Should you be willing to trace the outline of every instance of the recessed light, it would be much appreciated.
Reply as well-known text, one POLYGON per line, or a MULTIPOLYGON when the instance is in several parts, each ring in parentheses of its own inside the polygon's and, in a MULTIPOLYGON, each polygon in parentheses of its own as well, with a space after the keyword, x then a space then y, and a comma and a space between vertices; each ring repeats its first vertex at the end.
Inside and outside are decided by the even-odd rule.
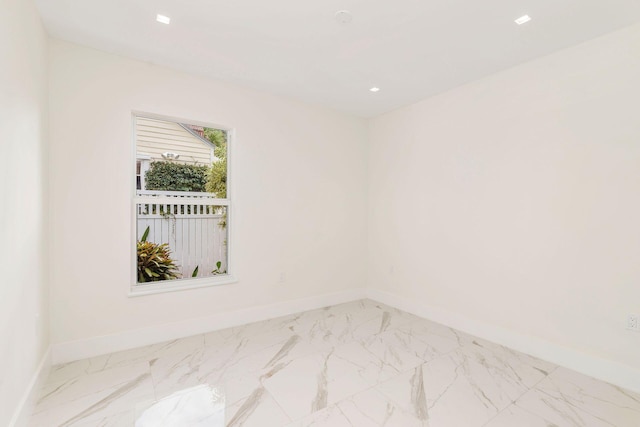
POLYGON ((335 18, 339 23, 343 24, 347 24, 353 21, 353 16, 351 12, 347 10, 340 10, 335 13, 335 18))
POLYGON ((157 19, 158 22, 165 24, 170 24, 171 19, 170 18, 170 17, 164 15, 158 14, 156 19, 157 19))
POLYGON ((381 89, 377 87, 373 87, 369 89, 372 92, 377 92, 381 89))
POLYGON ((519 25, 521 25, 531 21, 531 17, 528 15, 524 15, 515 20, 515 23, 519 25))

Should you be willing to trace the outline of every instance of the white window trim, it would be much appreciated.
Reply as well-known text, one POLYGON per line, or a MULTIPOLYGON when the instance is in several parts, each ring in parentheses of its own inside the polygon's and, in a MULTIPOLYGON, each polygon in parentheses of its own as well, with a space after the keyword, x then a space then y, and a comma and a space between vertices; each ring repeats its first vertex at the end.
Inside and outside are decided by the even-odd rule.
POLYGON ((233 241, 235 222, 235 208, 231 202, 233 198, 233 169, 232 165, 234 161, 235 132, 233 128, 226 126, 193 120, 138 111, 132 111, 132 160, 133 166, 131 170, 132 175, 130 180, 132 189, 131 206, 132 217, 131 222, 131 279, 128 293, 128 297, 134 297, 209 287, 235 283, 239 281, 235 274, 235 245, 233 241), (137 144, 135 127, 137 117, 185 123, 227 131, 227 199, 210 199, 215 204, 227 207, 227 274, 207 277, 172 280, 142 284, 137 284, 137 253, 136 249, 137 235, 137 224, 136 205, 143 200, 147 200, 136 195, 136 163, 138 158, 136 151, 137 144))
POLYGON ((191 279, 171 280, 163 282, 152 282, 149 284, 140 284, 132 285, 132 289, 129 291, 128 296, 133 297, 179 291, 209 287, 237 283, 238 279, 229 273, 224 275, 191 279))
POLYGON ((146 189, 146 179, 145 177, 146 173, 150 168, 150 164, 151 156, 144 154, 136 154, 136 162, 141 161, 140 172, 141 189, 144 190, 146 189))

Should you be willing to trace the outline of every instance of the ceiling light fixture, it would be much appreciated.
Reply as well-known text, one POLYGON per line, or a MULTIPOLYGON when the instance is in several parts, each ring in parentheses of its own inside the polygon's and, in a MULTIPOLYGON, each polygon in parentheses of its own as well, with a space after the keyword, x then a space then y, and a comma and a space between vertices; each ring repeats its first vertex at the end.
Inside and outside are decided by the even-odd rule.
POLYGON ((373 87, 369 89, 372 92, 377 92, 381 89, 377 87, 373 87))
POLYGON ((343 24, 347 24, 353 21, 353 16, 351 12, 347 10, 340 10, 335 13, 335 18, 339 23, 343 24))
POLYGON ((531 17, 528 15, 524 15, 514 21, 516 24, 521 25, 531 21, 531 17))
POLYGON ((161 23, 166 24, 170 24, 171 19, 167 16, 159 14, 157 14, 157 16, 156 20, 161 23))

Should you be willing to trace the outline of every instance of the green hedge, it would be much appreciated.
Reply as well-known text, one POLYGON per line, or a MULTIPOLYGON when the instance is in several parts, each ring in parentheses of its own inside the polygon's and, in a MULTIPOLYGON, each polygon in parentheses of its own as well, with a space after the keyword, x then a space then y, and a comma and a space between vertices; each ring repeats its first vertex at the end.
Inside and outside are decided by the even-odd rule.
POLYGON ((151 163, 150 168, 145 175, 145 190, 170 191, 178 191, 205 192, 209 171, 207 166, 200 165, 182 164, 171 162, 156 161, 151 163))

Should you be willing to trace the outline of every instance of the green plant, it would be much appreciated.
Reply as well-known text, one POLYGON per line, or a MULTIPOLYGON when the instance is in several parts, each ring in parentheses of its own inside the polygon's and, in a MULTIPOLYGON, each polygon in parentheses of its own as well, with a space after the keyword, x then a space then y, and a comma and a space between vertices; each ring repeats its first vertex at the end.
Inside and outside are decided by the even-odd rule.
POLYGON ((176 279, 180 277, 177 266, 170 256, 170 250, 167 243, 159 244, 146 241, 151 227, 147 227, 142 237, 137 243, 137 274, 139 283, 176 279))
POLYGON ((215 193, 217 198, 226 198, 227 165, 227 161, 226 157, 213 163, 208 173, 208 180, 205 187, 207 191, 215 193))
POLYGON ((227 132, 217 129, 205 128, 204 131, 205 137, 214 144, 214 154, 218 160, 214 162, 208 172, 206 186, 206 191, 215 193, 217 198, 227 198, 227 132))
POLYGON ((197 277, 199 268, 199 266, 195 266, 197 267, 193 270, 191 277, 193 278, 197 277))
POLYGON ((155 161, 150 164, 150 168, 145 174, 145 186, 147 190, 168 191, 178 191, 205 192, 209 172, 209 168, 203 165, 183 164, 171 162, 159 161, 155 161))
POLYGON ((214 269, 211 273, 215 275, 226 274, 226 269, 224 270, 221 269, 221 265, 222 265, 221 261, 217 261, 219 262, 216 262, 216 269, 214 269))
MULTIPOLYGON (((214 146, 214 153, 217 159, 212 164, 207 173, 207 181, 205 187, 208 192, 214 193, 216 198, 221 198, 223 199, 227 197, 227 132, 223 130, 210 128, 204 128, 204 135, 214 146)), ((224 229, 227 225, 227 217, 226 208, 219 206, 214 208, 216 214, 222 213, 222 217, 218 225, 224 229)), ((215 273, 219 275, 224 273, 215 273)))

